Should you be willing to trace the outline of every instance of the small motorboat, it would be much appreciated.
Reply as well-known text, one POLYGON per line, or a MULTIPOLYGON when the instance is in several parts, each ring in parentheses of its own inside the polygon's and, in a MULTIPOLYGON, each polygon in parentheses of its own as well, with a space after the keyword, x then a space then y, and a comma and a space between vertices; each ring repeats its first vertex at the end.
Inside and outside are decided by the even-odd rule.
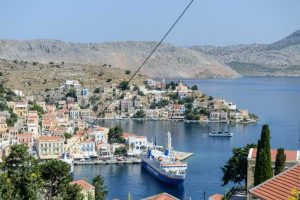
POLYGON ((208 135, 212 137, 232 137, 233 135, 233 133, 228 131, 223 131, 225 130, 221 131, 216 131, 214 130, 210 132, 209 133, 208 135))

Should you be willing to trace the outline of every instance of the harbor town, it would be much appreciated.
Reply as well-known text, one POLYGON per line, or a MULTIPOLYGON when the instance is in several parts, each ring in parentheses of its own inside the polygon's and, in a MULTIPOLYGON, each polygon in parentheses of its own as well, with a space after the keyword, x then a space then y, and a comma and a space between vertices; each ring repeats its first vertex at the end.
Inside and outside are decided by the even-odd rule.
POLYGON ((156 81, 148 78, 143 86, 127 85, 124 81, 118 85, 112 84, 107 87, 87 88, 75 80, 67 80, 58 88, 54 88, 36 96, 24 96, 22 91, 6 89, 2 86, 6 96, 1 102, 1 111, 0 115, 1 121, 1 155, 8 155, 10 145, 25 143, 33 154, 42 159, 48 159, 55 158, 69 148, 76 159, 82 159, 94 157, 110 158, 115 155, 130 156, 139 156, 149 145, 149 139, 139 134, 120 132, 122 140, 114 142, 109 133, 113 127, 89 127, 90 122, 97 118, 96 113, 104 109, 105 102, 117 95, 117 100, 107 107, 100 119, 126 120, 131 119, 141 120, 145 119, 152 120, 181 120, 197 122, 222 122, 247 123, 256 121, 257 117, 246 110, 238 109, 236 105, 223 99, 215 98, 206 95, 199 91, 197 86, 187 86, 182 81, 176 82, 156 81), (68 147, 77 141, 76 146, 68 147), (130 89, 123 92, 124 87, 130 89))
MULTIPOLYGON (((187 167, 186 160, 192 156, 194 152, 184 152, 171 146, 171 139, 167 139, 168 143, 163 146, 156 145, 156 139, 148 138, 141 133, 129 133, 123 130, 121 126, 106 127, 97 125, 97 120, 120 121, 134 120, 167 121, 180 121, 184 123, 225 124, 246 124, 256 122, 259 118, 254 114, 250 113, 245 109, 238 109, 236 105, 223 99, 205 95, 196 85, 188 86, 182 81, 156 81, 148 78, 143 85, 127 85, 125 81, 118 84, 111 84, 107 87, 87 88, 78 81, 74 80, 67 80, 61 84, 59 88, 50 89, 37 95, 24 95, 21 90, 5 88, 5 84, 1 84, 2 97, 0 118, 1 126, 0 155, 1 161, 10 155, 12 146, 24 144, 28 149, 29 154, 37 159, 44 160, 58 159, 67 152, 72 158, 72 165, 98 165, 143 164, 147 162, 146 169, 157 164, 150 164, 156 160, 161 163, 168 162, 169 167, 174 164, 173 175, 164 175, 164 178, 156 175, 159 170, 153 174, 163 181, 173 184, 178 184, 183 182, 174 183, 174 177, 183 173, 180 167, 184 166, 184 178, 187 167), (106 107, 105 101, 111 100, 112 97, 116 97, 116 101, 106 107), (102 110, 106 111, 99 117, 96 113, 102 110), (146 158, 147 151, 152 152, 146 158)), ((246 147, 248 167, 246 174, 247 178, 247 188, 239 192, 238 187, 225 194, 213 194, 210 199, 222 199, 225 195, 234 198, 241 195, 251 199, 258 195, 256 186, 253 190, 254 182, 254 168, 257 149, 246 147), (249 191, 247 197, 245 191, 249 191)), ((300 161, 298 151, 285 150, 287 158, 285 167, 293 169, 300 161)), ((226 137, 232 137, 234 133, 215 130, 206 134, 209 136, 226 137)), ((276 150, 271 148, 271 159, 274 168, 276 157, 276 150)), ((83 180, 79 180, 78 184, 89 184, 83 180)), ((159 133, 171 137, 171 133, 159 133)), ((162 169, 162 176, 167 169, 162 169)), ((149 172, 152 173, 155 168, 151 168, 149 172)), ((224 169, 226 174, 226 164, 224 169)), ((170 195, 166 193, 161 195, 170 195)))

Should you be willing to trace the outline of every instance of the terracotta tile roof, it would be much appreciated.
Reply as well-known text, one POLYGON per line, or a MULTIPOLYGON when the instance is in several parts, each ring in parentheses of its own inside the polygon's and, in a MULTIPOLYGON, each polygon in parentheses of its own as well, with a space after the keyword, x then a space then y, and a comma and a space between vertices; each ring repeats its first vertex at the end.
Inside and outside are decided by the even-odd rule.
POLYGON ((62 134, 68 131, 69 130, 65 127, 60 127, 56 128, 53 132, 53 134, 62 134))
POLYGON ((81 142, 79 143, 93 143, 95 142, 91 139, 87 139, 81 142))
POLYGON ((41 142, 48 141, 59 141, 64 140, 60 137, 54 136, 43 136, 37 139, 37 140, 41 142))
POLYGON ((29 120, 31 118, 36 119, 34 118, 38 118, 38 115, 28 115, 29 120))
POLYGON ((123 133, 123 136, 121 136, 125 139, 127 139, 131 136, 137 136, 135 134, 131 133, 123 133))
POLYGON ((52 121, 53 120, 43 120, 42 123, 44 125, 51 125, 52 121))
POLYGON ((95 130, 100 131, 105 131, 106 128, 104 127, 96 127, 95 130))
POLYGON ((134 136, 137 138, 144 139, 148 137, 145 136, 134 136))
POLYGON ((162 193, 160 194, 159 194, 149 197, 142 199, 145 200, 180 200, 175 197, 167 193, 162 193))
POLYGON ((31 133, 19 133, 21 134, 17 134, 17 138, 24 138, 31 137, 34 135, 31 133))
MULTIPOLYGON (((286 157, 286 161, 294 161, 299 160, 299 157, 300 155, 298 155, 298 151, 294 150, 295 151, 291 150, 285 150, 286 157)), ((275 149, 271 149, 271 160, 273 161, 277 160, 276 159, 277 150, 275 149)), ((251 157, 249 157, 255 159, 256 157, 256 151, 257 151, 254 147, 252 150, 252 153, 250 149, 251 157)))
POLYGON ((222 200, 223 196, 224 195, 219 194, 215 194, 211 196, 210 196, 208 200, 222 200))
POLYGON ((95 187, 84 180, 75 180, 77 181, 72 181, 71 184, 76 184, 82 187, 83 190, 89 190, 94 188, 95 187))
POLYGON ((292 189, 297 189, 299 192, 300 188, 300 164, 288 169, 274 177, 251 189, 249 191, 250 194, 260 199, 265 200, 286 200, 293 195, 291 193, 292 189))

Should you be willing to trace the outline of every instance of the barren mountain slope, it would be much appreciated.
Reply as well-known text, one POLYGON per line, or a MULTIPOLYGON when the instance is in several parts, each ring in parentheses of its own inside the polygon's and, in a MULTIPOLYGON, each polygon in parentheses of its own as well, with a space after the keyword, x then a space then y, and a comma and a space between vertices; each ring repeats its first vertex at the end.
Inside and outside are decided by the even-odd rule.
MULTIPOLYGON (((43 63, 48 63, 52 61, 57 62, 91 64, 107 64, 117 68, 135 70, 139 66, 152 50, 157 42, 116 42, 96 44, 91 43, 87 44, 71 43, 55 40, 35 40, 27 41, 5 40, 0 40, 0 58, 12 60, 16 59, 30 61, 37 61, 43 63)), ((206 55, 190 49, 175 46, 168 44, 163 44, 144 67, 141 72, 147 76, 156 77, 184 77, 189 78, 222 76, 220 77, 235 77, 240 75, 226 65, 220 63, 206 55)))
POLYGON ((261 44, 239 45, 222 47, 206 46, 194 46, 190 49, 196 50, 202 53, 212 57, 221 62, 226 64, 230 66, 238 72, 243 75, 276 75, 280 76, 284 75, 293 76, 300 76, 300 31, 297 31, 289 36, 283 39, 271 44, 261 44))
MULTIPOLYGON (((53 89, 59 87, 61 83, 67 80, 78 80, 83 83, 83 85, 89 88, 101 87, 115 83, 119 84, 123 80, 128 80, 132 74, 126 74, 124 70, 119 69, 106 66, 95 65, 73 64, 54 64, 44 64, 32 62, 16 61, 18 60, 12 61, 0 59, 0 70, 3 74, 4 79, 8 88, 22 90, 25 94, 42 93, 47 89, 53 89), (108 79, 111 79, 111 82, 107 82, 108 79)), ((133 79, 132 83, 138 84, 138 85, 142 84, 146 77, 139 74, 133 79)))

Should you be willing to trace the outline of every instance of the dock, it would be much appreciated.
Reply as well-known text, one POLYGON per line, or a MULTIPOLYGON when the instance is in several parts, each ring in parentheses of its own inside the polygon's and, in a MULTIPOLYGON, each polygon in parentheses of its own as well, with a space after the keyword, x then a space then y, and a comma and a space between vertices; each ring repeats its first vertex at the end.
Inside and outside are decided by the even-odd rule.
POLYGON ((117 159, 103 160, 94 160, 90 161, 88 160, 80 161, 82 160, 74 161, 74 165, 100 165, 117 164, 139 164, 141 163, 141 159, 139 158, 128 158, 130 159, 115 160, 117 159))
POLYGON ((191 157, 192 155, 193 157, 193 153, 189 152, 182 152, 173 150, 172 152, 173 152, 175 156, 177 156, 180 161, 186 160, 187 159, 191 157))

